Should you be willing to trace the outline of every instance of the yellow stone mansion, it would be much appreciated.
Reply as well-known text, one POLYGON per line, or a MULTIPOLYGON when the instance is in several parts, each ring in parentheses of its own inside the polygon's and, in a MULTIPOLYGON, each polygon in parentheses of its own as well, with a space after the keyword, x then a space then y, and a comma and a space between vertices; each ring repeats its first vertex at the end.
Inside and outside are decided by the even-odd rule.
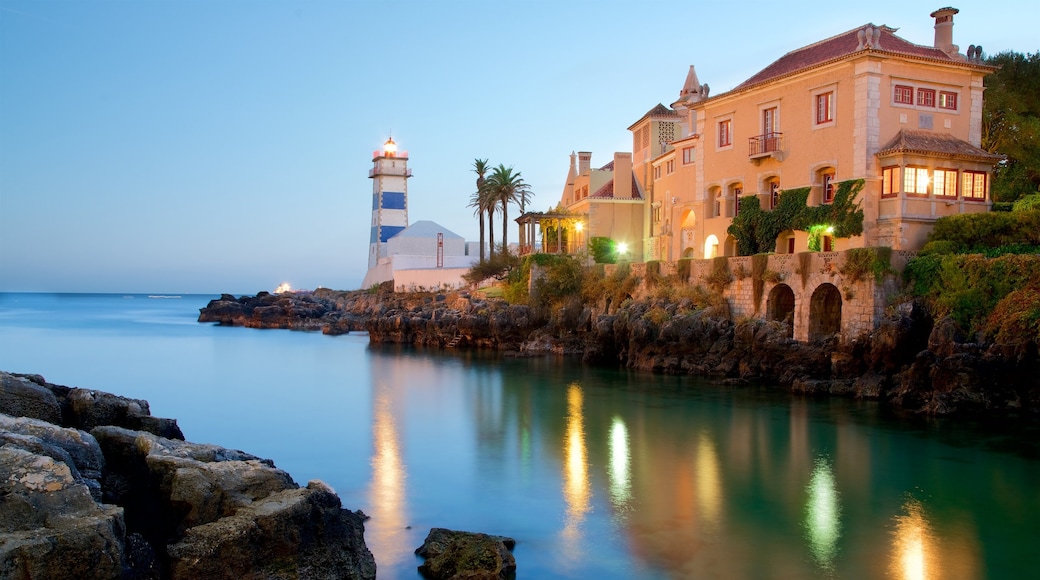
MULTIPOLYGON (((670 260, 738 255, 736 240, 726 232, 740 208, 740 197, 754 195, 765 212, 776 206, 785 189, 810 188, 807 205, 830 204, 841 181, 863 180, 858 200, 864 214, 862 235, 838 239, 824 233, 817 247, 810 248, 809 233, 790 230, 779 233, 774 250, 778 254, 793 254, 812 249, 828 252, 867 246, 887 246, 897 250, 919 250, 937 218, 954 214, 988 211, 990 172, 999 158, 981 149, 984 76, 995 70, 981 61, 981 48, 970 46, 963 54, 953 40, 954 7, 933 11, 935 34, 932 46, 915 44, 896 35, 894 28, 867 24, 789 52, 726 93, 710 94, 691 67, 676 102, 656 106, 631 125, 632 152, 616 153, 606 167, 592 168, 590 151, 573 154, 559 206, 583 222, 581 230, 569 232, 567 246, 584 247, 590 237, 603 236, 630 245, 634 260, 670 260)), ((532 214, 527 221, 526 240, 534 239, 532 214)))

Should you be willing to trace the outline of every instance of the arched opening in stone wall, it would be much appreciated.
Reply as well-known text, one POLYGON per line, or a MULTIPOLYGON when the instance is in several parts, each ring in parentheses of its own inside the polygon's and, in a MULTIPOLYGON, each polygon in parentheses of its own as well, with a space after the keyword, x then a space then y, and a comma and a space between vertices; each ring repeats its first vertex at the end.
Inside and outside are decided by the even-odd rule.
POLYGON ((704 249, 704 258, 707 259, 713 258, 719 256, 719 239, 713 234, 705 238, 704 249))
POLYGON ((814 291, 810 300, 809 321, 809 330, 808 337, 810 341, 829 336, 840 332, 841 326, 841 316, 842 300, 840 292, 833 284, 823 283, 814 291))
POLYGON ((781 283, 776 285, 770 292, 767 299, 766 312, 767 319, 788 323, 787 335, 789 339, 793 337, 795 301, 795 296, 793 290, 786 284, 781 283))

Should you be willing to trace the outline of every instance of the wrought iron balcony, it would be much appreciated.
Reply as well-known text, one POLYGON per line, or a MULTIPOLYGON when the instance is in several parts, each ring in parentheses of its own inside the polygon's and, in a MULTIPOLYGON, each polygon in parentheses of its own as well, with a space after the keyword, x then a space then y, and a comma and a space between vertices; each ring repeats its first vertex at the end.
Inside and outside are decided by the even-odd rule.
POLYGON ((772 132, 749 138, 749 158, 754 159, 770 156, 780 152, 783 147, 783 137, 781 132, 772 132))

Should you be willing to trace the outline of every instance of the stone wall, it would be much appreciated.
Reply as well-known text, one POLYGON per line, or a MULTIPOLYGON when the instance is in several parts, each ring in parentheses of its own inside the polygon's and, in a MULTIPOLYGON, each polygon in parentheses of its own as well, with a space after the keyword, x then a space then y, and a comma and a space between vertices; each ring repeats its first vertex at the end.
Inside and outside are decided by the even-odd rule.
MULTIPOLYGON (((849 251, 836 252, 807 252, 795 254, 770 254, 764 256, 766 260, 764 272, 755 274, 755 261, 763 258, 751 256, 725 258, 732 280, 724 287, 723 294, 729 304, 732 320, 755 318, 783 320, 788 312, 782 307, 783 295, 793 296, 793 311, 789 312, 793 328, 793 339, 806 341, 836 332, 843 343, 875 329, 885 314, 885 309, 900 289, 899 276, 914 252, 892 251, 889 264, 891 271, 879 283, 871 272, 855 277, 845 274, 849 251), (756 282, 762 286, 756 294, 756 282)), ((707 287, 716 259, 690 259, 688 283, 707 287)), ((676 262, 660 262, 658 267, 662 276, 674 275, 678 270, 676 262)), ((634 263, 630 265, 632 276, 646 278, 647 263, 634 263)), ((608 273, 616 269, 618 265, 608 265, 608 273)))

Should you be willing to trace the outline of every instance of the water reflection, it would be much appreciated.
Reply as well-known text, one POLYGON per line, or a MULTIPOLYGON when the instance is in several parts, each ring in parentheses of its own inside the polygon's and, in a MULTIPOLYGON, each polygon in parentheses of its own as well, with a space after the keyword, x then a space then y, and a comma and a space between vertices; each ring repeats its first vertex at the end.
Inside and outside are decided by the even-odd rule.
POLYGON ((818 457, 806 490, 808 496, 805 512, 805 528, 811 556, 820 568, 827 571, 833 570, 835 558, 838 551, 838 543, 841 533, 841 517, 840 496, 838 492, 832 467, 828 459, 824 457, 818 457))
POLYGON ((581 525, 590 507, 590 491, 583 410, 583 397, 582 388, 576 382, 568 386, 567 397, 568 412, 564 440, 564 496, 567 507, 565 526, 562 532, 565 556, 576 562, 581 556, 581 525))
POLYGON ((367 525, 366 539, 383 554, 407 554, 406 538, 403 533, 406 528, 406 513, 407 499, 406 480, 407 476, 400 443, 400 437, 394 410, 395 397, 386 383, 378 382, 375 386, 372 428, 373 434, 372 477, 369 493, 374 525, 367 525))
POLYGON ((895 517, 896 525, 894 533, 894 557, 892 565, 894 575, 903 580, 923 580, 927 578, 938 578, 940 573, 936 552, 936 543, 922 506, 918 500, 909 498, 903 506, 904 514, 895 517))
POLYGON ((698 437, 696 465, 696 482, 697 498, 703 524, 702 531, 706 534, 714 534, 718 529, 723 500, 719 460, 715 447, 710 435, 707 431, 701 431, 698 437))
POLYGON ((609 438, 609 452, 610 456, 609 473, 611 500, 616 513, 621 520, 628 510, 631 498, 630 452, 628 431, 623 419, 615 414, 612 421, 609 438))

